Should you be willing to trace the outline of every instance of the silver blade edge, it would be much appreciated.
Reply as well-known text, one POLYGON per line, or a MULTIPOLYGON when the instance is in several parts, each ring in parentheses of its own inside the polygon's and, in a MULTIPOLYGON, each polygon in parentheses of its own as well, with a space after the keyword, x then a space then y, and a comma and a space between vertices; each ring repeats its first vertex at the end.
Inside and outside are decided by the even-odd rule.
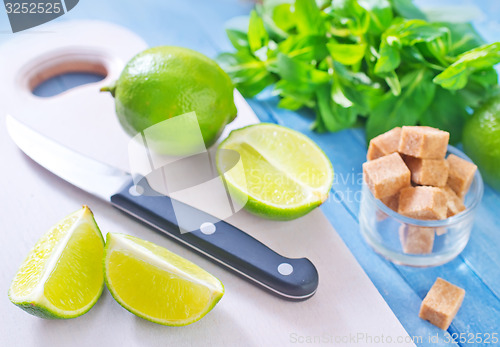
POLYGON ((29 157, 43 167, 58 176, 77 187, 107 201, 125 185, 131 180, 131 175, 119 169, 95 160, 68 148, 38 133, 24 124, 20 122, 10 115, 6 116, 6 124, 9 135, 18 147, 29 157))

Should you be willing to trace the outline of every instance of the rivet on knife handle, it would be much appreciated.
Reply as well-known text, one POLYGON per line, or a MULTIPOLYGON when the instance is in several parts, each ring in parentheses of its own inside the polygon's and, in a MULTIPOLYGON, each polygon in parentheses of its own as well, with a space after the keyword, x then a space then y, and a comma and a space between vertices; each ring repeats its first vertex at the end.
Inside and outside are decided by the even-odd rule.
POLYGON ((318 285, 318 272, 312 263, 306 258, 294 259, 283 257, 241 230, 227 223, 188 205, 177 202, 175 212, 179 213, 179 207, 184 210, 181 213, 190 215, 190 223, 199 223, 199 229, 194 231, 181 233, 170 197, 153 193, 146 180, 142 179, 138 184, 141 188, 142 194, 138 195, 132 181, 119 192, 111 197, 111 201, 114 206, 132 215, 138 219, 152 226, 176 240, 192 248, 215 261, 220 263, 248 279, 277 294, 286 298, 296 300, 305 300, 314 294, 318 285))

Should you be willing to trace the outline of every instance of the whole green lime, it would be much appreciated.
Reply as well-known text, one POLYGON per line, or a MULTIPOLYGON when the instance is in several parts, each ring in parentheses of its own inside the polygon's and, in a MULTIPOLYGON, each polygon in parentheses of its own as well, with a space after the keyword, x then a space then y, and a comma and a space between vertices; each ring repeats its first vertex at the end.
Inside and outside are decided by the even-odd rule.
MULTIPOLYGON (((186 48, 170 46, 158 46, 144 51, 132 58, 126 65, 119 78, 114 85, 100 89, 104 91, 109 91, 115 98, 116 113, 123 128, 130 136, 134 136, 154 125, 177 116, 183 115, 194 111, 199 125, 205 146, 208 147, 215 143, 225 126, 236 117, 236 108, 233 97, 233 85, 228 75, 213 60, 198 52, 186 48)), ((181 129, 186 122, 176 122, 175 128, 165 131, 155 131, 155 141, 166 149, 172 145, 172 136, 186 140, 184 135, 195 137, 189 129, 181 129)))
POLYGON ((500 93, 489 100, 475 112, 471 119, 469 119, 464 128, 463 139, 464 150, 479 167, 484 180, 491 186, 497 190, 500 190, 500 97, 500 93))

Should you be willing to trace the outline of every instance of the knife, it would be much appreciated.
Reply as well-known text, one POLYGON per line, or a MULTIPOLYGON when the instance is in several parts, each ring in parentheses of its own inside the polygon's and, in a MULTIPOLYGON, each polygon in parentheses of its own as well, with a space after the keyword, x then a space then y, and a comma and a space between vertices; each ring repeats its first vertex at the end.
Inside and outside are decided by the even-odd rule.
POLYGON ((316 291, 318 284, 318 273, 314 265, 306 258, 293 259, 282 256, 265 245, 236 227, 191 206, 175 201, 176 211, 180 208, 191 217, 189 221, 195 221, 200 228, 190 232, 181 232, 174 212, 172 198, 157 193, 151 188, 145 178, 135 179, 128 173, 75 152, 40 134, 7 114, 6 123, 9 135, 19 148, 28 156, 43 167, 77 187, 111 203, 115 207, 138 219, 182 244, 189 247, 265 289, 284 298, 292 300, 304 300, 310 298, 316 291))

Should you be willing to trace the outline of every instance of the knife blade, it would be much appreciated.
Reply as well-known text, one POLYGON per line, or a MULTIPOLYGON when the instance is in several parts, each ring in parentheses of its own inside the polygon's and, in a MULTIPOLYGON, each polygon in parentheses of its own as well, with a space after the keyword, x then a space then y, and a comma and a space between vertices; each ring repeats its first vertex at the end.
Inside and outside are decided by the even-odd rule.
POLYGON ((304 300, 310 298, 316 291, 318 284, 318 273, 314 265, 306 258, 295 259, 284 257, 236 227, 191 206, 175 201, 177 213, 181 207, 184 215, 189 215, 199 228, 190 232, 182 232, 174 212, 172 198, 159 194, 152 189, 145 178, 133 180, 130 174, 71 150, 37 132, 8 115, 6 119, 7 130, 11 138, 22 151, 41 166, 77 187, 111 203, 115 207, 136 218, 184 245, 189 247, 265 289, 284 298, 294 300, 304 300))

